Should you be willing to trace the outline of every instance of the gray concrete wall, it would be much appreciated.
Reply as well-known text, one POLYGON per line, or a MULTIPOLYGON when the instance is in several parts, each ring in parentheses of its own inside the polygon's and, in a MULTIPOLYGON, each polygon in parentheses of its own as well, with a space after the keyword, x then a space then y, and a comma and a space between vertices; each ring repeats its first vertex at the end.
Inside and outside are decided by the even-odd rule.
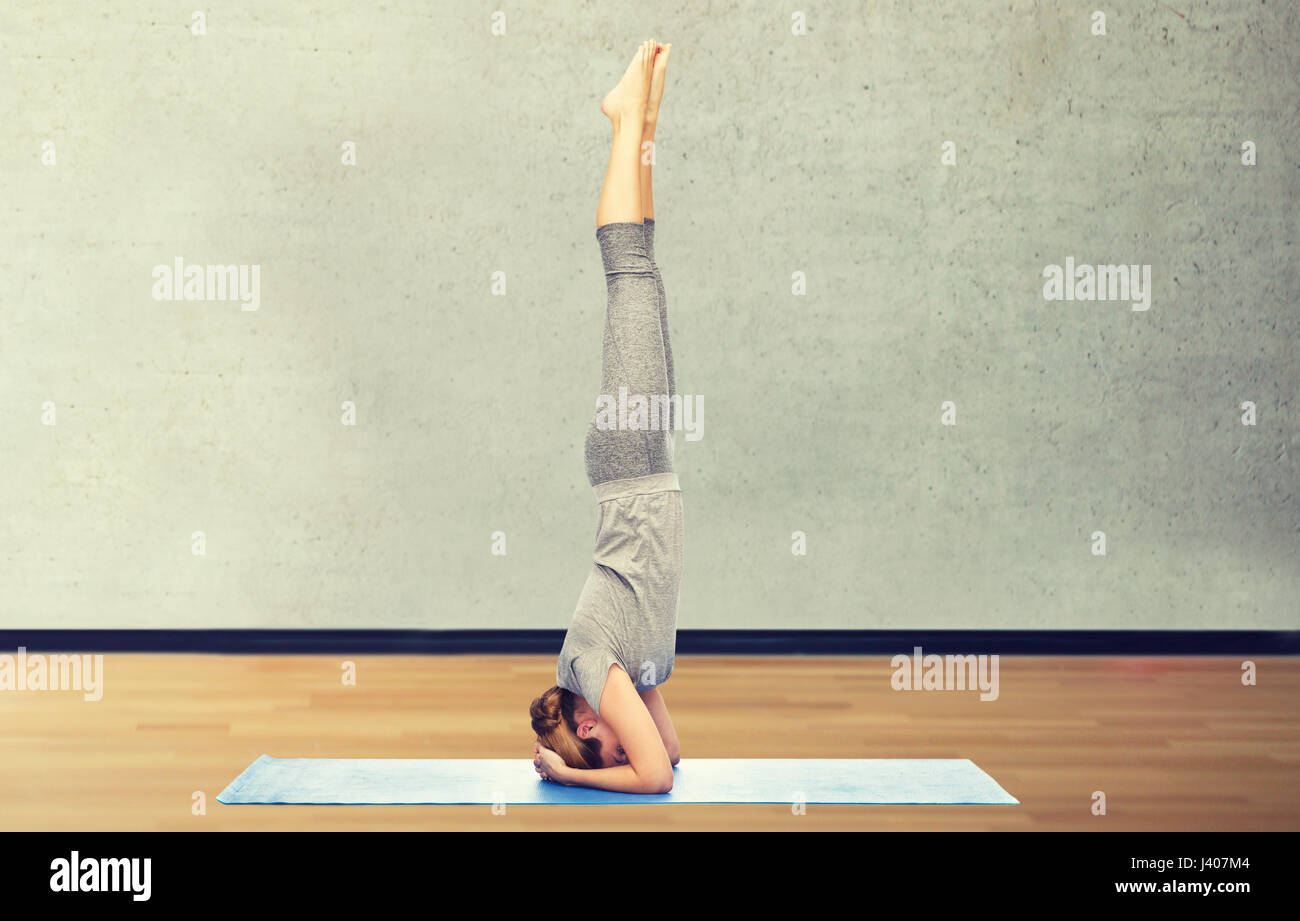
POLYGON ((1 8, 0 444, 0 627, 259 627, 560 628, 567 624, 588 566, 596 513, 582 465, 582 439, 597 389, 604 292, 593 220, 610 135, 597 103, 647 36, 675 44, 657 151, 658 247, 682 392, 705 398, 704 438, 676 443, 688 525, 681 628, 1297 628, 1300 624, 1297 361, 1297 6, 1276 1, 1106 5, 1106 36, 1091 35, 1093 5, 1062 3, 519 3, 504 7, 506 35, 492 35, 493 4, 225 3, 206 7, 206 35, 191 34, 191 5, 20 0, 1 8), (1043 268, 1074 261, 1151 265, 1150 310, 1112 301, 1045 301, 1043 268), (153 267, 186 263, 260 265, 260 304, 155 300, 153 267), (343 401, 356 403, 356 425, 341 424, 343 401), (1242 425, 1244 401, 1257 404, 1257 425, 1242 425), (944 400, 956 405, 956 425, 941 425, 944 400), (506 555, 491 554, 494 531, 506 533, 506 555), (792 554, 793 532, 806 534, 807 555, 792 554))

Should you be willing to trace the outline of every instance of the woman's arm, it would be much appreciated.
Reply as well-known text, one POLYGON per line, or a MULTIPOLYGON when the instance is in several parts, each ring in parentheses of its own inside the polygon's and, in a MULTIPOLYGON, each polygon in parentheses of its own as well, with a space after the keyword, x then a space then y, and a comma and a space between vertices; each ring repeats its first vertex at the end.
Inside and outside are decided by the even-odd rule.
POLYGON ((640 695, 657 728, 669 758, 671 764, 675 766, 680 761, 680 750, 676 733, 665 703, 657 688, 653 688, 640 695))
POLYGON ((669 792, 673 785, 672 765, 658 726, 646 704, 637 693, 629 677, 618 665, 611 665, 601 697, 599 714, 616 733, 628 759, 628 764, 608 768, 592 769, 572 769, 560 763, 559 768, 551 770, 551 774, 558 782, 616 792, 642 794, 660 794, 669 792))

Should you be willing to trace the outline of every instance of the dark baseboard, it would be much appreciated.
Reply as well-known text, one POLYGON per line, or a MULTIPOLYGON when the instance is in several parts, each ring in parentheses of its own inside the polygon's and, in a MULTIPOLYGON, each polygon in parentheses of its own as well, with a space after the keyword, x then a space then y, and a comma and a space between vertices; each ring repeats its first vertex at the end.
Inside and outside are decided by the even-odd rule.
MULTIPOLYGON (((676 651, 678 655, 908 655, 918 645, 928 654, 1079 655, 1300 655, 1300 631, 1094 630, 918 630, 911 631, 875 630, 679 630, 676 651)), ((564 630, 328 630, 314 629, 160 630, 7 630, 0 630, 0 654, 22 647, 30 651, 240 654, 557 654, 563 641, 564 630)))

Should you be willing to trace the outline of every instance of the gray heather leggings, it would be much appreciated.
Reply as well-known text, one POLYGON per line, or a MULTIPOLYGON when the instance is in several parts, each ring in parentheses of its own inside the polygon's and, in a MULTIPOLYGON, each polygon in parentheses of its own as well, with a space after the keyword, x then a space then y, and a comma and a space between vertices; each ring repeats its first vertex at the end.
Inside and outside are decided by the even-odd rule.
MULTIPOLYGON (((636 395, 662 398, 676 393, 672 353, 669 339, 665 296, 660 273, 654 259, 654 220, 642 223, 618 222, 605 224, 596 229, 607 285, 607 305, 602 354, 601 393, 618 403, 620 387, 626 388, 629 399, 636 395)), ((676 425, 676 410, 669 407, 667 427, 659 413, 649 413, 658 420, 650 430, 598 427, 596 416, 589 423, 584 449, 587 477, 592 486, 608 481, 673 471, 671 428, 676 425)))

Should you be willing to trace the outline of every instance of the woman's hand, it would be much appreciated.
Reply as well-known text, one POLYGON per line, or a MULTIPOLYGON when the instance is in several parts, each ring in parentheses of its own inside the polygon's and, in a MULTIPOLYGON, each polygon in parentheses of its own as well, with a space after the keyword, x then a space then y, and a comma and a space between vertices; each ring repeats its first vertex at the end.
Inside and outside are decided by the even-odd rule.
POLYGON ((544 780, 567 785, 568 781, 566 774, 568 767, 556 752, 542 745, 539 741, 534 743, 534 766, 540 777, 544 780))

